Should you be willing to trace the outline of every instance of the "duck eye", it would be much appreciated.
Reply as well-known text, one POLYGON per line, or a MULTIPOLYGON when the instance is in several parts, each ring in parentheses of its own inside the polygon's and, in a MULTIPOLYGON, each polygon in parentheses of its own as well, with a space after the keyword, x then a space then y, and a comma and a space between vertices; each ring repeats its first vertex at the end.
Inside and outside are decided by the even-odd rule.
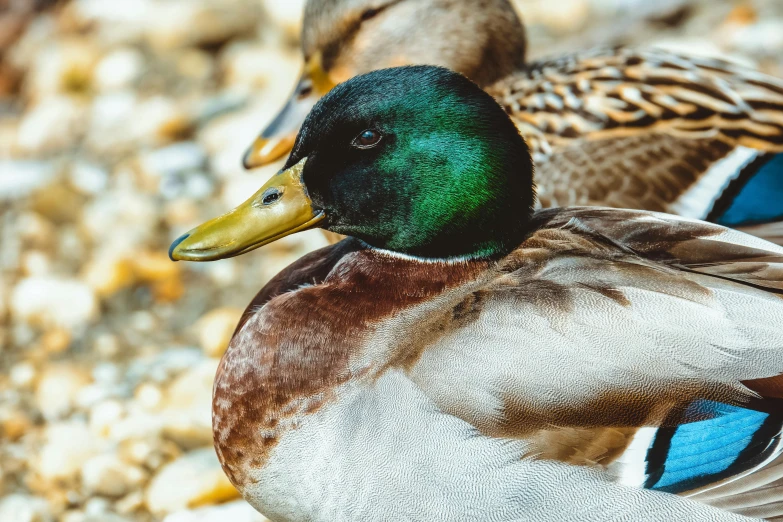
POLYGON ((379 13, 380 9, 374 8, 368 8, 362 13, 361 17, 361 21, 365 21, 370 19, 374 17, 379 13))
POLYGON ((355 147, 364 149, 373 147, 379 143, 382 137, 382 135, 377 131, 371 129, 367 129, 362 132, 354 139, 353 144, 355 147))
POLYGON ((312 93, 313 88, 312 84, 308 81, 300 84, 298 89, 297 96, 300 100, 307 97, 312 93))

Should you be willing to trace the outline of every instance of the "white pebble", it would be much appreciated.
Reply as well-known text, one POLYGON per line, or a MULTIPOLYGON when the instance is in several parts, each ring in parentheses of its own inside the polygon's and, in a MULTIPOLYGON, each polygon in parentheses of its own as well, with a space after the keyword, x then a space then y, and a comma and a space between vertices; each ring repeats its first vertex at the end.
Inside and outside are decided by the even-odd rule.
POLYGON ((125 409, 121 403, 115 400, 106 400, 93 406, 90 411, 89 420, 90 431, 97 436, 105 438, 109 436, 111 427, 121 419, 125 413, 125 409))
POLYGON ((78 421, 70 421, 47 425, 45 433, 46 441, 38 456, 37 463, 38 472, 44 478, 50 480, 69 480, 74 478, 80 471, 85 462, 99 452, 99 445, 84 422, 78 421))
POLYGON ((119 353, 119 341, 116 336, 109 334, 101 334, 96 338, 92 349, 101 356, 107 358, 111 358, 115 356, 119 353))
POLYGON ((51 179, 55 172, 53 165, 49 163, 38 161, 30 161, 0 160, 0 201, 7 200, 21 199, 29 195, 36 190, 46 185, 51 179))
POLYGON ((142 166, 147 173, 154 176, 162 176, 166 174, 174 174, 182 172, 201 169, 205 164, 207 159, 206 154, 199 144, 193 142, 180 142, 148 153, 143 156, 141 160, 142 166))
POLYGON ((99 89, 104 90, 112 90, 131 86, 141 75, 143 71, 145 63, 144 56, 140 51, 130 48, 119 49, 105 56, 98 64, 95 71, 95 80, 99 89))
POLYGON ((268 522, 268 519, 259 513, 254 509, 245 501, 237 501, 215 506, 211 506, 193 510, 181 511, 170 515, 165 518, 163 522, 222 522, 226 521, 237 522, 268 522))
POLYGON ((72 167, 70 171, 70 182, 76 189, 85 194, 90 195, 95 195, 101 192, 107 187, 109 175, 104 169, 94 164, 82 161, 77 161, 72 167))
POLYGON ((77 403, 77 399, 81 390, 89 384, 89 377, 82 371, 74 367, 64 365, 47 368, 38 381, 35 394, 36 404, 46 420, 55 420, 68 415, 77 403))
MULTIPOLYGON (((112 497, 120 497, 139 487, 145 481, 146 473, 140 468, 123 462, 114 454, 104 454, 92 458, 83 465, 81 473, 84 492, 91 495, 102 495, 112 497)), ((90 513, 89 506, 86 512, 90 513)))
POLYGON ((98 315, 98 302, 92 290, 85 284, 77 280, 63 279, 52 277, 29 277, 22 280, 14 289, 11 302, 14 315, 30 324, 61 327, 73 329, 84 327, 98 315))
POLYGON ((106 515, 109 511, 111 507, 110 503, 107 499, 99 498, 91 498, 86 502, 84 507, 85 513, 88 517, 93 516, 106 515))
POLYGON ((135 398, 141 407, 148 411, 152 411, 156 410, 160 407, 163 397, 161 390, 156 385, 149 383, 144 383, 138 387, 135 393, 135 398))
POLYGON ((16 364, 11 368, 10 373, 11 382, 18 388, 27 388, 33 385, 36 375, 36 371, 34 366, 28 362, 21 362, 16 364))
POLYGON ((212 310, 200 318, 196 324, 195 328, 200 342, 201 347, 205 354, 210 357, 220 357, 225 352, 234 331, 243 313, 243 309, 226 307, 212 310))
POLYGON ((194 502, 207 503, 217 503, 236 498, 238 493, 225 476, 213 449, 209 448, 191 452, 162 468, 149 484, 146 493, 146 504, 154 514, 161 515, 179 511, 191 507, 194 502))
POLYGON ((0 522, 50 522, 54 520, 46 501, 40 498, 21 494, 12 494, 0 499, 0 522))
POLYGON ((50 153, 61 152, 74 146, 85 131, 86 125, 86 107, 66 95, 46 98, 27 112, 18 129, 17 142, 19 147, 26 152, 37 153, 50 153))

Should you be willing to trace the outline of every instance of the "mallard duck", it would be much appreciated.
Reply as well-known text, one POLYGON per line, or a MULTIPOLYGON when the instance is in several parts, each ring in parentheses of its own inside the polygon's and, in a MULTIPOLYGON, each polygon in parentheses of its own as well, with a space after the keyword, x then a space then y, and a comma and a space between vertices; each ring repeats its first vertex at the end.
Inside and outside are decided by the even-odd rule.
POLYGON ((357 74, 395 65, 428 64, 444 66, 468 76, 496 97, 511 116, 531 148, 538 172, 539 203, 544 207, 572 205, 596 205, 662 211, 723 224, 783 243, 783 154, 783 107, 783 81, 724 61, 681 56, 660 50, 600 49, 525 64, 525 32, 509 0, 307 0, 301 39, 306 68, 289 102, 249 149, 244 161, 249 168, 267 163, 288 152, 300 123, 315 101, 335 85, 357 74))
POLYGON ((492 97, 461 75, 439 67, 413 66, 371 72, 338 85, 317 103, 305 121, 284 168, 243 205, 184 234, 170 246, 173 260, 205 261, 238 255, 298 231, 318 227, 351 237, 301 258, 270 281, 249 305, 220 364, 214 386, 213 425, 216 450, 227 476, 253 506, 275 521, 393 520, 454 521, 742 520, 783 515, 783 247, 715 224, 649 211, 580 207, 534 210, 533 162, 518 129, 492 97))

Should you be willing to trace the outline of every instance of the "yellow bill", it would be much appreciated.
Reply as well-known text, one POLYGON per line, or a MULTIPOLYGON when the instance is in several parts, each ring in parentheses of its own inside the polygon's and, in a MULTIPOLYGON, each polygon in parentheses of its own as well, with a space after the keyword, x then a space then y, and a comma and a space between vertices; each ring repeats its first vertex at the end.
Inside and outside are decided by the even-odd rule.
POLYGON ((288 235, 311 228, 324 218, 323 212, 315 210, 302 182, 302 172, 306 158, 292 167, 273 176, 260 190, 244 203, 228 213, 204 223, 174 241, 169 250, 169 255, 172 260, 207 261, 233 257, 270 243, 288 235))
POLYGON ((243 166, 247 169, 257 168, 271 163, 283 157, 291 151, 293 147, 298 129, 285 133, 268 137, 263 134, 255 139, 255 140, 243 157, 243 166))

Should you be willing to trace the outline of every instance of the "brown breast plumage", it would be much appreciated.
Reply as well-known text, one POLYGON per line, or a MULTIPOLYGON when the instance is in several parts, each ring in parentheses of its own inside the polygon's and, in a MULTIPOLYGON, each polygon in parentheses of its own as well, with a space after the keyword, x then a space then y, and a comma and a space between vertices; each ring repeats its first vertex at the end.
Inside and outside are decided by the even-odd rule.
POLYGON ((213 431, 217 453, 226 473, 236 486, 246 481, 245 466, 260 467, 285 431, 295 428, 304 416, 314 412, 333 399, 333 389, 350 379, 360 378, 382 370, 389 361, 379 361, 377 366, 357 366, 356 361, 361 357, 362 341, 373 329, 374 324, 469 280, 486 270, 489 261, 473 261, 456 264, 451 270, 442 270, 442 263, 424 263, 387 256, 359 246, 354 240, 348 240, 304 257, 270 282, 249 307, 218 369, 214 388, 213 407, 213 431), (260 310, 259 305, 270 299, 260 310))

